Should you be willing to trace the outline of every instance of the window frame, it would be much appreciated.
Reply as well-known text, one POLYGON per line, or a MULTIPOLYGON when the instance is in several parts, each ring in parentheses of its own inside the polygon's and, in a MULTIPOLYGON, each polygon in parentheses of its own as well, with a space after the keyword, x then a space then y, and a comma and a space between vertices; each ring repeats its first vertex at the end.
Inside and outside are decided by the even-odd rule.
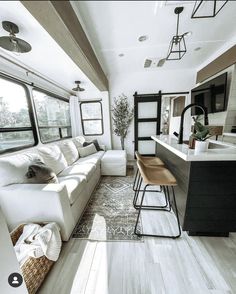
POLYGON ((0 150, 0 154, 3 154, 18 151, 24 149, 30 148, 35 146, 38 145, 39 140, 38 139, 36 124, 34 114, 32 102, 30 98, 30 92, 27 86, 22 82, 12 77, 4 75, 5 74, 0 73, 0 78, 11 82, 21 86, 24 89, 25 93, 26 100, 28 108, 30 123, 31 123, 31 127, 16 127, 4 128, 0 127, 0 133, 18 132, 27 131, 32 131, 34 142, 33 144, 29 144, 11 148, 0 150))
MULTIPOLYGON (((64 127, 58 126, 46 126, 40 127, 39 123, 38 118, 36 107, 34 99, 33 91, 35 90, 37 91, 45 94, 52 97, 53 98, 66 102, 69 104, 69 99, 67 99, 63 97, 51 92, 46 90, 39 87, 33 86, 32 89, 32 100, 34 105, 35 113, 35 117, 37 122, 37 126, 39 135, 40 141, 42 144, 49 144, 49 143, 61 141, 70 138, 72 138, 72 134, 71 136, 62 137, 62 134, 61 129, 68 127, 70 127, 72 130, 72 126, 70 123, 70 126, 62 126, 64 127), (40 134, 40 129, 51 129, 53 128, 57 128, 59 129, 59 133, 60 139, 52 140, 45 142, 42 141, 41 132, 40 134)), ((71 122, 71 117, 70 120, 71 122)))
POLYGON ((80 109, 81 119, 82 131, 84 136, 102 136, 104 134, 104 130, 103 115, 103 110, 101 101, 96 101, 97 100, 93 101, 86 101, 80 102, 80 109), (83 117, 82 104, 89 104, 92 103, 99 103, 101 108, 100 107, 101 111, 101 120, 100 118, 84 119, 83 117), (91 134, 85 134, 84 125, 84 121, 99 121, 97 120, 101 121, 102 133, 100 134, 95 134, 97 133, 91 134))

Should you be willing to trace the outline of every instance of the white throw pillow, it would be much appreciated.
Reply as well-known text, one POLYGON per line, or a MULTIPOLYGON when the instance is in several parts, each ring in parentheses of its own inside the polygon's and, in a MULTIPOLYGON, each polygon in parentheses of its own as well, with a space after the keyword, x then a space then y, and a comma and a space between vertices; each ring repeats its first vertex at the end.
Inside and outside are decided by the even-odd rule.
POLYGON ((85 157, 98 152, 97 151, 97 150, 94 144, 91 144, 85 147, 78 148, 79 153, 81 157, 85 157))
POLYGON ((28 181, 26 174, 28 170, 29 165, 31 165, 33 161, 39 160, 43 161, 43 160, 38 154, 28 153, 29 154, 24 153, 20 153, 20 154, 4 157, 0 159, 0 186, 4 186, 8 185, 13 184, 27 183, 28 181))
POLYGON ((68 164, 69 165, 73 164, 77 159, 78 159, 79 155, 78 151, 75 145, 72 141, 66 141, 62 143, 61 142, 60 146, 59 146, 62 152, 63 153, 68 164))
POLYGON ((73 139, 73 143, 75 144, 76 148, 80 148, 83 147, 83 143, 85 142, 85 138, 83 136, 79 136, 74 138, 73 139))
POLYGON ((43 147, 38 149, 39 154, 41 155, 46 165, 47 165, 57 174, 63 170, 68 166, 67 162, 63 154, 60 149, 57 145, 52 145, 54 146, 43 147))

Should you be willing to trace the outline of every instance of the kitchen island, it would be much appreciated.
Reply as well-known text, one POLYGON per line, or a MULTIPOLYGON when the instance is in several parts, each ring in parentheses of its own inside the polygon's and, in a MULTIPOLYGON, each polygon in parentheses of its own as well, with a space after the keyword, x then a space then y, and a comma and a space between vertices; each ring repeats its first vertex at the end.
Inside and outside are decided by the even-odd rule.
POLYGON ((161 158, 165 164, 177 179, 178 185, 176 192, 177 203, 181 218, 182 229, 190 235, 209 236, 228 236, 229 232, 236 232, 236 147, 231 144, 210 140, 209 151, 195 155, 193 150, 188 148, 188 144, 178 144, 177 139, 168 135, 161 135, 159 136, 152 136, 152 139, 156 141, 156 155, 161 158))

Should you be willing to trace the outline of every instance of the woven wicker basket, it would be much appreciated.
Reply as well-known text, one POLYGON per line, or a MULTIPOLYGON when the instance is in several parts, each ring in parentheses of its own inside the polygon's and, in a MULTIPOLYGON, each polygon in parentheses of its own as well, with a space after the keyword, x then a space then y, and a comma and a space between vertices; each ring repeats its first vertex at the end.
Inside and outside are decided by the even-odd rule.
MULTIPOLYGON (((47 274, 54 263, 55 262, 48 259, 44 256, 43 256, 39 258, 37 258, 29 257, 26 261, 21 267, 21 269, 26 286, 28 290, 29 294, 35 294, 44 280, 47 274)), ((16 243, 23 231, 24 224, 21 225, 16 228, 16 229, 11 232, 11 238, 14 246, 16 243)))

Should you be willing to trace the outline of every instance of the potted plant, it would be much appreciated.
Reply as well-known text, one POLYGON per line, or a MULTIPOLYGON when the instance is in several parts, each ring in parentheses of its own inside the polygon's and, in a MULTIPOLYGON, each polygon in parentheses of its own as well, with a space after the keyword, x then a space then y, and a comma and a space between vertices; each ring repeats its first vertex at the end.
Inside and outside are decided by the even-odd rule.
POLYGON ((207 151, 209 143, 209 141, 207 139, 211 137, 210 133, 209 135, 209 129, 198 120, 200 118, 198 117, 194 118, 193 116, 194 124, 194 133, 191 135, 190 142, 192 138, 193 141, 194 139, 195 150, 195 154, 196 154, 207 151))
POLYGON ((127 96, 123 94, 117 98, 114 98, 114 104, 111 111, 112 111, 113 128, 114 134, 120 137, 120 138, 122 150, 124 150, 124 141, 127 135, 129 126, 130 126, 132 120, 134 115, 134 109, 130 107, 127 96))

